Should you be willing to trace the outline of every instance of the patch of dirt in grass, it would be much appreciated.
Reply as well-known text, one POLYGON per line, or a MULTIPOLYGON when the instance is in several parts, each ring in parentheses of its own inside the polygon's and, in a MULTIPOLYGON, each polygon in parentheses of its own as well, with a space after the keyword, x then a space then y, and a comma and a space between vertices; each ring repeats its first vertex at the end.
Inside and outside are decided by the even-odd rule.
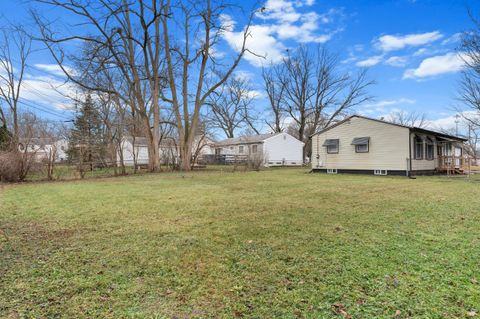
POLYGON ((59 249, 68 245, 68 240, 74 235, 77 230, 64 228, 56 228, 51 225, 30 221, 18 222, 5 224, 1 226, 0 237, 0 253, 3 259, 0 265, 0 276, 11 269, 15 264, 25 262, 30 262, 34 260, 46 260, 51 253, 59 249))
POLYGON ((76 231, 72 229, 62 228, 54 228, 45 224, 41 224, 37 222, 29 221, 24 223, 19 222, 7 224, 2 226, 2 231, 9 239, 10 237, 19 239, 23 241, 41 241, 62 240, 70 238, 76 231))

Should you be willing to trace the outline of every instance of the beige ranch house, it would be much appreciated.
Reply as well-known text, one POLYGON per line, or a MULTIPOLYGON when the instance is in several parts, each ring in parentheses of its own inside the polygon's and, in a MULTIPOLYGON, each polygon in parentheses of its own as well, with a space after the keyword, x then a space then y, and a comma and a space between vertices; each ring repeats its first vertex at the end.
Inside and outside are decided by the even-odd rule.
POLYGON ((339 173, 356 173, 382 175, 398 175, 409 176, 442 173, 461 174, 467 171, 468 159, 465 149, 465 143, 466 139, 421 128, 401 125, 362 116, 353 115, 311 136, 312 142, 312 170, 334 174, 339 173))

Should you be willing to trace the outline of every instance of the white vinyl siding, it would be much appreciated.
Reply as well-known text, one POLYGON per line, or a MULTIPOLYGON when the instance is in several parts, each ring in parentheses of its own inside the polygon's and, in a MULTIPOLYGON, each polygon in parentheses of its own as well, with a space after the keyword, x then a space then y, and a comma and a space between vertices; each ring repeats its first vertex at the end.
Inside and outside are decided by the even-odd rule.
POLYGON ((276 166, 280 165, 297 166, 301 166, 303 163, 303 151, 304 143, 290 135, 285 133, 281 133, 268 138, 264 140, 264 152, 265 162, 267 166, 276 166))

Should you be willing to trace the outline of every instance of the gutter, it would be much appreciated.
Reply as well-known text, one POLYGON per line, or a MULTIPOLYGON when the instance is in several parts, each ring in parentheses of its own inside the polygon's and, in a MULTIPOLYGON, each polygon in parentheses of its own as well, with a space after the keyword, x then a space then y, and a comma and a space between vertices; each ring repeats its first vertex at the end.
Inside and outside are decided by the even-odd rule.
POLYGON ((412 178, 411 174, 412 168, 412 149, 411 133, 411 129, 409 129, 409 137, 408 135, 409 141, 409 167, 407 169, 407 176, 410 178, 412 178))

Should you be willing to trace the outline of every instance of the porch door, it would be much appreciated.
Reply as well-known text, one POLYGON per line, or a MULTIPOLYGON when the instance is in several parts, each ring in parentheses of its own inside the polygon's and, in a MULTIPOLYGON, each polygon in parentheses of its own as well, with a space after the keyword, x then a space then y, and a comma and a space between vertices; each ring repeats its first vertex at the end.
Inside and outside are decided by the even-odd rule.
POLYGON ((444 154, 442 155, 447 156, 451 156, 452 145, 451 143, 445 143, 444 150, 444 154))
POLYGON ((440 166, 444 167, 448 167, 452 165, 453 164, 452 157, 452 144, 448 142, 443 142, 441 148, 442 146, 442 150, 441 164, 440 166))

